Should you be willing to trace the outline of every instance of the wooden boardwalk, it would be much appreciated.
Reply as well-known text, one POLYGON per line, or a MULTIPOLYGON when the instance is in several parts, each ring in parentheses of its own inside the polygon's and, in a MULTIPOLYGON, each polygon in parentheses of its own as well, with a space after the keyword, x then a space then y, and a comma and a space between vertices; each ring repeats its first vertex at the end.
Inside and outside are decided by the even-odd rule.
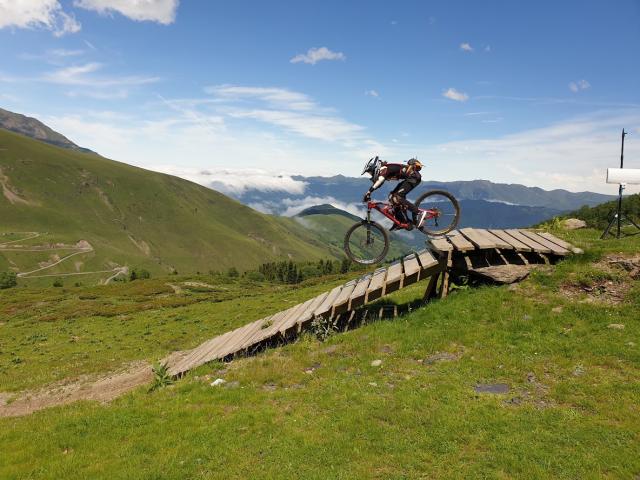
POLYGON ((523 229, 484 229, 464 228, 460 230, 455 230, 444 236, 429 238, 428 242, 436 253, 443 254, 450 252, 459 252, 464 253, 488 250, 502 250, 518 252, 529 252, 559 256, 565 256, 571 253, 573 247, 566 242, 546 232, 535 232, 523 229))
POLYGON ((372 273, 346 283, 286 310, 258 320, 209 340, 180 356, 173 355, 163 360, 170 375, 177 377, 203 364, 254 351, 267 342, 292 338, 308 327, 316 317, 332 318, 355 310, 386 295, 425 279, 429 279, 425 299, 433 296, 440 276, 440 293, 442 297, 448 292, 449 274, 456 254, 464 256, 470 270, 472 265, 468 257, 479 254, 486 256, 490 253, 498 254, 504 263, 510 262, 502 252, 512 251, 517 253, 524 263, 528 263, 522 253, 541 255, 562 256, 571 253, 571 245, 547 233, 536 233, 522 229, 500 230, 489 230, 465 228, 442 237, 435 237, 428 240, 431 248, 409 255, 386 268, 380 268, 372 273))
POLYGON ((381 268, 372 273, 363 276, 283 311, 248 324, 209 340, 180 357, 172 356, 165 360, 169 374, 175 377, 206 363, 253 350, 265 342, 280 338, 284 340, 297 334, 310 325, 314 318, 319 317, 331 318, 337 315, 354 310, 381 297, 424 279, 432 277, 443 271, 446 265, 434 257, 430 251, 425 249, 402 259, 386 268, 381 268))

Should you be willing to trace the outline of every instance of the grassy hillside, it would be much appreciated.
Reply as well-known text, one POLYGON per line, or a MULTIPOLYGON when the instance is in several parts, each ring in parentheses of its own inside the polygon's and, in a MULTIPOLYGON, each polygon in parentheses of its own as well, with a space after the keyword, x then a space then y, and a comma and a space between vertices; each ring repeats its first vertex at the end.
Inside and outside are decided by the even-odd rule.
MULTIPOLYGON (((144 387, 106 405, 87 401, 45 410, 23 417, 0 419, 0 478, 79 478, 111 479, 360 478, 633 479, 640 473, 640 386, 640 283, 612 261, 622 255, 637 258, 640 237, 600 243, 597 230, 569 232, 565 238, 587 251, 552 268, 543 267, 518 286, 457 289, 450 296, 393 321, 375 322, 320 342, 310 335, 291 345, 228 364, 216 363, 202 367, 174 385, 148 393, 144 387), (219 376, 228 382, 220 388, 209 385, 219 376), (481 391, 491 385, 501 394, 481 391)), ((2 389, 13 391, 96 371, 132 359, 155 360, 173 349, 190 347, 214 334, 291 305, 345 279, 334 277, 298 288, 274 287, 237 280, 215 284, 209 294, 190 291, 175 294, 158 279, 89 289, 24 289, 0 292, 0 331, 13 334, 0 335, 2 389)), ((402 305, 421 296, 423 283, 395 293, 390 300, 402 305)))
POLYGON ((326 256, 326 248, 293 220, 276 218, 261 214, 217 192, 178 178, 141 169, 100 157, 51 146, 10 132, 0 130, 0 203, 1 233, 28 232, 0 238, 0 269, 9 267, 22 271, 53 263, 62 253, 55 251, 22 251, 45 245, 66 248, 69 254, 78 252, 78 241, 88 242, 87 251, 42 272, 48 274, 110 270, 118 266, 140 266, 157 273, 223 270, 231 266, 241 269, 254 267, 263 262, 280 258, 314 259, 326 256), (30 232, 37 232, 38 236, 33 239, 30 232))

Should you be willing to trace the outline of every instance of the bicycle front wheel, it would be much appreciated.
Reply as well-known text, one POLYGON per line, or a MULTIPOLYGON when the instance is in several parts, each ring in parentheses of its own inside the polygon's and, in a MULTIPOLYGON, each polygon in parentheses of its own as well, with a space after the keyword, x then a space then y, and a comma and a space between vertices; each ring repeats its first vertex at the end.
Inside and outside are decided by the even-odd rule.
POLYGON ((369 265, 381 262, 385 257, 389 248, 389 240, 386 230, 378 223, 365 220, 352 226, 345 235, 344 244, 344 250, 349 259, 360 264, 369 265))
POLYGON ((458 202, 453 195, 445 191, 435 190, 426 192, 419 196, 415 204, 421 210, 426 211, 425 219, 420 230, 424 233, 431 235, 442 235, 456 228, 458 224, 460 216, 460 208, 458 202))

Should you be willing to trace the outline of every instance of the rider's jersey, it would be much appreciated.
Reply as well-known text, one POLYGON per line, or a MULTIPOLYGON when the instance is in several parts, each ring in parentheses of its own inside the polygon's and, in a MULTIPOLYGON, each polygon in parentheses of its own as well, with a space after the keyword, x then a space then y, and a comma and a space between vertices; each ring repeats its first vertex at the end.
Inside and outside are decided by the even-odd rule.
POLYGON ((405 180, 410 178, 412 179, 419 180, 422 178, 418 170, 409 165, 390 163, 386 163, 381 167, 380 171, 379 176, 383 177, 387 180, 405 180))

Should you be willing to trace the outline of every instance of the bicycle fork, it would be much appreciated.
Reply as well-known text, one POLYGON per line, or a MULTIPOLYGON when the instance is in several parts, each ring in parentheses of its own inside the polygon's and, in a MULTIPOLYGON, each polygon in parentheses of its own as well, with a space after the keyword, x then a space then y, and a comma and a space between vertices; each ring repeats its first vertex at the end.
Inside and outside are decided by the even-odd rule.
POLYGON ((369 208, 368 207, 366 221, 367 221, 366 236, 366 245, 369 246, 372 244, 372 237, 370 223, 371 225, 371 209, 369 208))

